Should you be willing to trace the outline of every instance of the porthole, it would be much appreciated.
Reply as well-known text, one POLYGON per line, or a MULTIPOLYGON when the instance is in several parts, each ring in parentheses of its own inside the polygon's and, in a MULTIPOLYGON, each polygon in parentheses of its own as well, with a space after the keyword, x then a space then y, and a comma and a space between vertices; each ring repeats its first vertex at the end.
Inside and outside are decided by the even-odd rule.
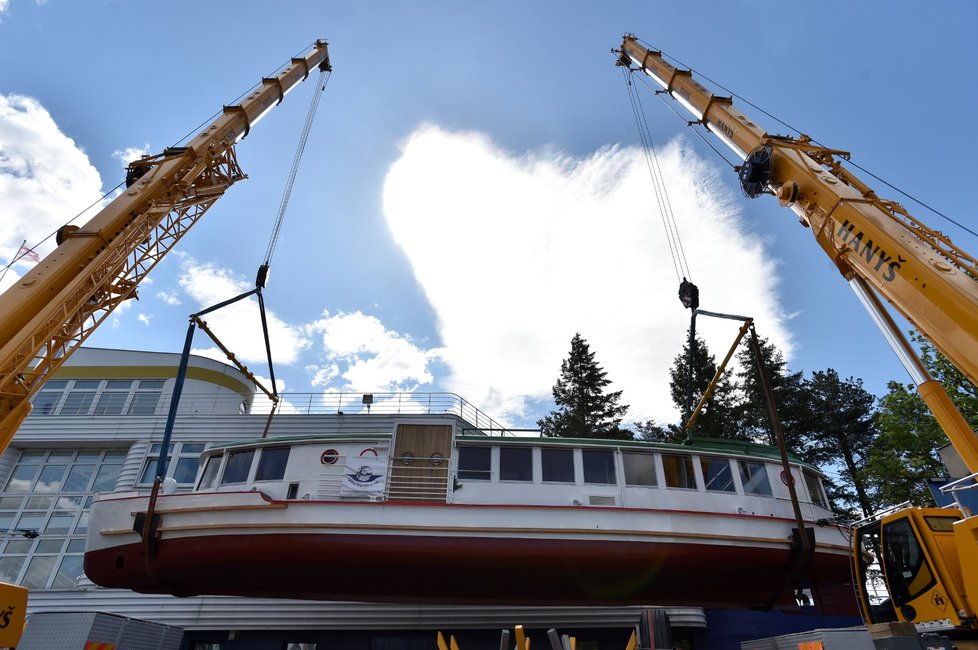
POLYGON ((436 452, 431 454, 430 460, 431 464, 436 466, 441 465, 444 460, 444 456, 440 453, 436 452))
POLYGON ((414 454, 411 452, 404 452, 400 458, 401 462, 405 465, 410 465, 414 462, 415 458, 414 454))

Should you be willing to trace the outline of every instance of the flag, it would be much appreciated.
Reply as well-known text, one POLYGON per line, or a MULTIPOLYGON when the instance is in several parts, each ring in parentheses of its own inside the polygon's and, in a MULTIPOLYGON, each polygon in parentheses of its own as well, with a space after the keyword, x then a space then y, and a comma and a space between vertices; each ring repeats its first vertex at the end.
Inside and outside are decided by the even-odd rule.
POLYGON ((40 261, 40 258, 38 254, 30 248, 26 246, 26 241, 20 248, 14 258, 14 262, 26 259, 36 263, 40 261))
POLYGON ((340 489, 340 496, 378 496, 384 493, 386 481, 387 457, 365 456, 348 457, 340 489))

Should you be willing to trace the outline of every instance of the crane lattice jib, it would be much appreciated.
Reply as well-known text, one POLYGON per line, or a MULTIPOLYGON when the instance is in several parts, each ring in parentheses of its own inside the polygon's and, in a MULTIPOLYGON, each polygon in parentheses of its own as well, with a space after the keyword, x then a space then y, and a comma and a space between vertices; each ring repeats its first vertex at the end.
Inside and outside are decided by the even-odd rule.
POLYGON ((140 281, 224 193, 234 182, 246 178, 237 164, 234 146, 267 111, 283 100, 285 94, 318 67, 329 67, 327 43, 317 40, 311 52, 293 60, 274 77, 262 79, 262 83, 239 104, 225 107, 221 115, 190 140, 186 147, 172 148, 159 155, 142 159, 130 166, 129 187, 81 228, 63 228, 58 247, 0 297, 0 421, 0 454, 30 409, 30 398, 119 303, 133 297, 140 281))
MULTIPOLYGON (((734 107, 731 98, 716 96, 694 79, 689 71, 678 69, 666 62, 660 53, 641 46, 632 35, 626 35, 622 45, 622 63, 640 68, 692 114, 697 122, 708 128, 744 161, 754 152, 768 148, 771 161, 770 176, 764 179, 763 191, 776 194, 783 205, 791 207, 847 279, 858 275, 932 341, 935 347, 978 385, 978 264, 973 257, 954 246, 946 236, 923 225, 898 204, 879 199, 870 188, 842 166, 839 160, 848 158, 848 153, 817 146, 807 137, 792 138, 771 135, 734 107)), ((847 345, 845 329, 839 328, 839 345, 847 345)))

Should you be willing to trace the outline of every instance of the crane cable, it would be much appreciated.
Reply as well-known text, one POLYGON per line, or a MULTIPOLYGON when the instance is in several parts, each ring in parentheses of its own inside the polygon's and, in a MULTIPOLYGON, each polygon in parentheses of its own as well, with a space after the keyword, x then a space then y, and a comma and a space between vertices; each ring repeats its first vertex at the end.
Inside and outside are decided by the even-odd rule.
MULTIPOLYGON (((731 96, 748 105, 797 134, 801 135, 801 131, 742 96, 732 91, 701 72, 692 68, 676 58, 669 55, 648 43, 638 39, 646 48, 660 52, 663 57, 669 59, 717 87, 731 96)), ((955 219, 945 214, 921 200, 885 180, 853 161, 850 157, 846 162, 898 193, 973 236, 978 237, 978 233, 955 219)), ((693 129, 702 138, 727 162, 726 157, 709 142, 703 136, 699 130, 693 129)), ((811 142, 822 147, 826 146, 812 137, 811 142)), ((688 121, 671 106, 669 107, 684 121, 688 121)), ((688 124, 692 128, 693 124, 688 124)))
POLYGON ((265 286, 271 262, 280 234, 291 193, 300 163, 322 95, 328 82, 331 71, 322 67, 317 82, 318 91, 314 92, 293 160, 284 191, 280 203, 277 216, 268 245, 263 263, 259 269, 256 285, 261 287, 265 286))
POLYGON ((630 103, 655 194, 658 207, 677 280, 685 280, 692 277, 682 244, 676 219, 669 198, 667 188, 642 105, 640 95, 636 91, 631 80, 631 71, 623 69, 623 77, 629 97, 630 103))

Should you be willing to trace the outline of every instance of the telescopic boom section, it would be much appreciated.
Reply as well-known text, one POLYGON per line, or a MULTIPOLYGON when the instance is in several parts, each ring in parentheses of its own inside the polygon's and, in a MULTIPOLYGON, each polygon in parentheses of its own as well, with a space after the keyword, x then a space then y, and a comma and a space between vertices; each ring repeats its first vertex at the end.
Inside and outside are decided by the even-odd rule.
POLYGON ((239 104, 224 107, 223 114, 194 137, 186 147, 173 148, 130 164, 126 190, 81 228, 65 227, 58 235, 59 246, 0 297, 0 454, 4 451, 20 423, 30 411, 30 398, 119 303, 135 296, 140 281, 235 181, 245 178, 236 161, 234 145, 295 86, 318 68, 330 69, 327 42, 318 40, 308 54, 294 59, 275 77, 262 79, 262 84, 239 104))
MULTIPOLYGON (((750 198, 771 193, 798 215, 803 226, 810 227, 815 239, 853 287, 864 287, 885 298, 972 381, 978 385, 978 261, 953 245, 947 237, 916 220, 898 204, 879 199, 872 189, 841 166, 839 159, 848 159, 848 153, 814 145, 806 135, 795 138, 771 135, 734 107, 731 98, 717 96, 696 81, 688 70, 677 69, 664 60, 661 53, 643 47, 632 34, 624 36, 619 64, 640 68, 695 118, 729 147, 743 162, 739 169, 742 189, 750 198)), ((918 364, 909 369, 921 393, 971 470, 978 471, 978 440, 943 391, 938 389, 918 364)), ((847 345, 845 330, 840 328, 839 345, 847 345)), ((902 334, 890 332, 904 341, 902 334)))

